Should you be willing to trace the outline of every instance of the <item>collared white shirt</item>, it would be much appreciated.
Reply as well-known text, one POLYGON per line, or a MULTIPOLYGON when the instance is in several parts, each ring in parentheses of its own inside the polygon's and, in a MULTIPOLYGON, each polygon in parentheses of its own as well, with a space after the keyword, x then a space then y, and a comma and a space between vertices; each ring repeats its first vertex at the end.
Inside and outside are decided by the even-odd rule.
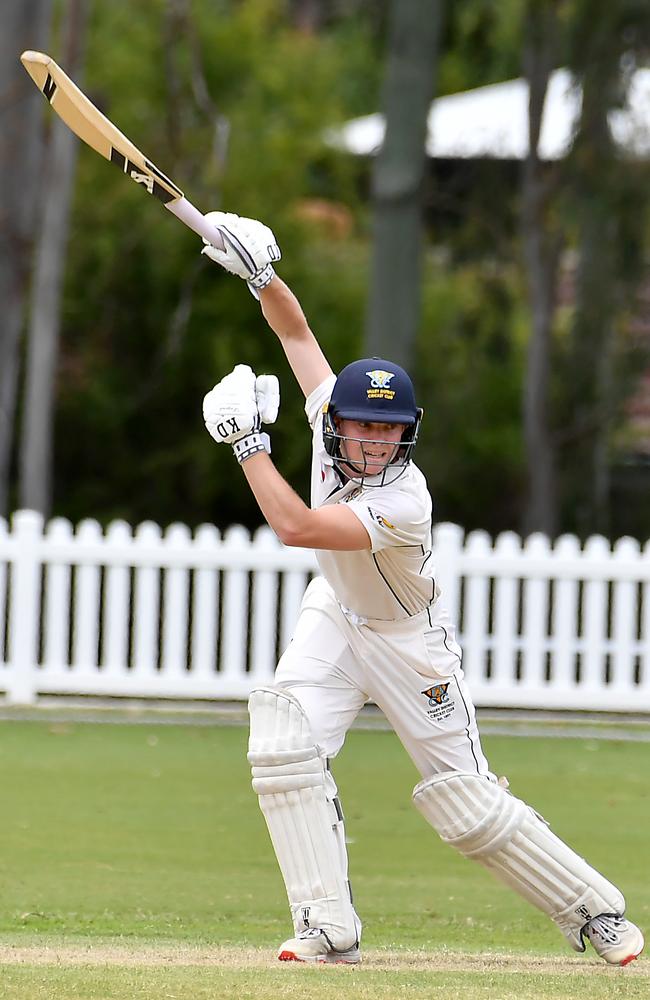
POLYGON ((316 557, 321 571, 344 609, 360 617, 385 621, 402 620, 422 612, 435 601, 439 593, 435 581, 431 555, 431 525, 432 503, 424 476, 412 461, 395 482, 377 486, 361 486, 353 480, 342 481, 324 447, 322 429, 322 412, 332 393, 336 376, 330 376, 310 394, 305 403, 305 409, 313 434, 311 505, 313 509, 329 504, 345 502, 365 526, 371 541, 371 549, 352 551, 316 550, 316 557))

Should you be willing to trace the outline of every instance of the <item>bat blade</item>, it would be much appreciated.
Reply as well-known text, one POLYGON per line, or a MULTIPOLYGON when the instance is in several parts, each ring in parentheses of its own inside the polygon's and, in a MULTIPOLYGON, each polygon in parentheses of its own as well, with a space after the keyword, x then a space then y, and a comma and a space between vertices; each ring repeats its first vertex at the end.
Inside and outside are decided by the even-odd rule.
POLYGON ((27 50, 20 56, 22 64, 55 111, 73 133, 103 157, 114 163, 128 176, 157 198, 181 221, 220 249, 225 249, 223 239, 218 229, 206 221, 203 216, 184 196, 183 192, 124 135, 85 95, 51 57, 44 53, 27 50))

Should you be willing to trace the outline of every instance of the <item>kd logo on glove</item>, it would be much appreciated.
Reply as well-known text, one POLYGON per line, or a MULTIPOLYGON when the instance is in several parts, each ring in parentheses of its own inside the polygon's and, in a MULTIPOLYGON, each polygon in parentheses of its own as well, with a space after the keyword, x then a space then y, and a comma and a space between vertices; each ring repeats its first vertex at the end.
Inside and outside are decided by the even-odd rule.
POLYGON ((213 429, 220 437, 225 439, 231 435, 231 434, 239 432, 241 429, 236 418, 232 417, 227 420, 214 425, 213 429))

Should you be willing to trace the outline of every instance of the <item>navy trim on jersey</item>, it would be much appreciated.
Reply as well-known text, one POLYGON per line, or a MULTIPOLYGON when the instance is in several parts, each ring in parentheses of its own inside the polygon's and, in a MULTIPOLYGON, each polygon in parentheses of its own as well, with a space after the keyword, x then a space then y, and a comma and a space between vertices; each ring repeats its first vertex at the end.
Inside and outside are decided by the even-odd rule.
MULTIPOLYGON (((431 577, 432 587, 432 596, 427 609, 428 610, 434 602, 435 600, 436 585, 435 578, 431 577)), ((426 554, 419 571, 419 575, 422 576, 422 572, 426 563, 432 555, 432 548, 426 554)), ((424 548, 425 547, 421 546, 423 554, 424 554, 424 548)), ((429 622, 431 625, 430 615, 429 617, 429 622)))
MULTIPOLYGON (((413 611, 406 607, 397 595, 389 582, 383 573, 378 563, 376 553, 371 552, 371 556, 380 575, 393 596, 402 609, 406 612, 409 617, 414 617, 426 610, 429 614, 429 610, 435 599, 435 579, 432 579, 432 597, 428 605, 413 611)), ((422 577, 422 568, 432 553, 430 550, 419 570, 419 576, 422 577)), ((414 547, 409 545, 402 546, 394 546, 394 548, 400 547, 409 548, 414 547)), ((424 553, 423 545, 419 544, 422 551, 424 553)), ((429 615, 429 624, 431 624, 430 613, 429 615)))
POLYGON ((411 617, 420 612, 412 612, 404 605, 395 592, 379 566, 377 559, 376 553, 371 553, 372 558, 379 573, 393 596, 402 609, 411 617))

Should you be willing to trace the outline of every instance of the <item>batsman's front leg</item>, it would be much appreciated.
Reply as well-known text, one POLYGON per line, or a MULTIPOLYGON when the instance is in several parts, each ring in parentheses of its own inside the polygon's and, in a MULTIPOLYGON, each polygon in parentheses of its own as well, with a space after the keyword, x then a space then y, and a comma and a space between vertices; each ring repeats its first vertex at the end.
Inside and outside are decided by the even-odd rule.
POLYGON ((284 880, 296 935, 282 945, 278 957, 282 960, 353 963, 360 961, 359 943, 361 924, 354 910, 347 873, 347 863, 342 814, 337 798, 330 798, 333 782, 325 761, 315 744, 307 716, 299 702, 289 691, 278 687, 262 687, 254 690, 249 698, 250 732, 248 759, 252 769, 252 779, 284 880))

